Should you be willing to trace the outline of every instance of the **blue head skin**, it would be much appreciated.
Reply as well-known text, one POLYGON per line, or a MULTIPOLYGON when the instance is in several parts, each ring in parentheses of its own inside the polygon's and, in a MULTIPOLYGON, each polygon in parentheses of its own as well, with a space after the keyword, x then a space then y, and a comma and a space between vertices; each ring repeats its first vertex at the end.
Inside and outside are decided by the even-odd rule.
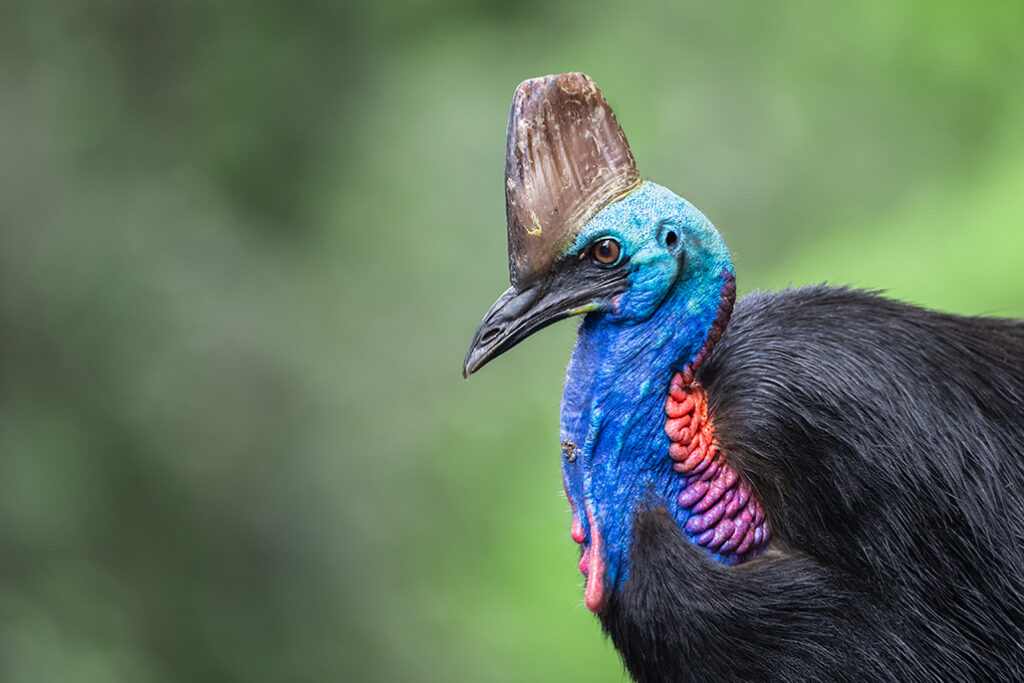
POLYGON ((573 458, 562 458, 566 490, 589 547, 599 535, 603 552, 603 576, 588 580, 587 605, 599 610, 607 596, 628 578, 633 516, 639 506, 664 506, 684 525, 690 513, 678 505, 679 482, 668 456, 669 442, 664 430, 666 389, 674 373, 684 368, 700 350, 716 318, 723 286, 734 273, 729 253, 716 229, 693 205, 663 187, 648 182, 622 200, 606 207, 585 226, 567 252, 567 259, 584 252, 597 240, 612 236, 622 246, 622 265, 628 272, 628 289, 588 314, 580 324, 577 342, 568 368, 561 409, 561 439, 578 447, 573 458), (602 585, 590 586, 597 579, 602 585))
POLYGON ((600 611, 611 594, 628 579, 634 513, 641 507, 665 507, 682 527, 691 514, 677 503, 681 481, 672 468, 665 426, 665 403, 672 375, 688 366, 701 353, 717 318, 725 284, 733 282, 733 265, 723 241, 708 219, 687 201, 658 185, 646 182, 619 201, 607 205, 579 231, 542 282, 505 292, 484 318, 471 345, 463 371, 467 375, 543 326, 574 314, 585 313, 568 369, 561 409, 564 483, 574 514, 573 537, 585 545, 588 570, 586 602, 591 610, 600 611), (600 263, 595 246, 613 239, 621 249, 618 260, 600 263))

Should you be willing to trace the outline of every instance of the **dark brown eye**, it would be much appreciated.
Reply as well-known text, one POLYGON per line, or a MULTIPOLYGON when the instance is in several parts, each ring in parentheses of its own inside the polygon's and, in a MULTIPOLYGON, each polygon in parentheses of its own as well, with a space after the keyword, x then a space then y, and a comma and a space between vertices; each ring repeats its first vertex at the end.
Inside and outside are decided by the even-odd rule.
POLYGON ((619 244, 616 240, 609 238, 605 238, 595 243, 592 249, 592 259, 597 263, 604 266, 610 266, 615 264, 619 259, 621 249, 619 244))

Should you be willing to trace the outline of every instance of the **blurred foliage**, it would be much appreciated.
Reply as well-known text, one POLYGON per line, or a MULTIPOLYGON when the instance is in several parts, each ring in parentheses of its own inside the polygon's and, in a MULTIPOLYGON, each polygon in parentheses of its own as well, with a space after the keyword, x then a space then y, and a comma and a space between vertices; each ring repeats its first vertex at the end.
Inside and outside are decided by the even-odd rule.
POLYGON ((422 681, 623 680, 618 658, 583 605, 558 469, 557 404, 573 331, 569 323, 545 332, 464 384, 459 366, 475 324, 506 283, 502 181, 505 119, 513 88, 523 78, 570 70, 586 70, 599 83, 619 115, 645 175, 682 193, 713 218, 732 246, 742 289, 826 280, 888 290, 897 296, 958 312, 1024 316, 1024 211, 1024 6, 1018 2, 960 3, 663 2, 638 4, 444 1, 387 3, 156 0, 35 3, 18 0, 0 7, 0 681, 422 681))

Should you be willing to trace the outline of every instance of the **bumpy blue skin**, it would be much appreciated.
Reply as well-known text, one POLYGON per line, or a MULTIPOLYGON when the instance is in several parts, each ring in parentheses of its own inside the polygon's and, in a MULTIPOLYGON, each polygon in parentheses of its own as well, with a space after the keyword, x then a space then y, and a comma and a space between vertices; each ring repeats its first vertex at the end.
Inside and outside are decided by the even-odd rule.
POLYGON ((580 449, 575 461, 562 460, 567 493, 590 543, 588 512, 599 526, 605 549, 605 590, 613 591, 628 579, 633 514, 639 506, 665 506, 682 528, 691 514, 675 500, 682 487, 668 454, 670 443, 664 431, 664 409, 670 379, 696 355, 715 320, 725 278, 733 273, 732 260, 722 239, 708 219, 690 203, 661 186, 647 182, 625 198, 604 208, 587 224, 567 251, 568 259, 585 252, 593 241, 612 236, 620 242, 631 286, 618 298, 587 314, 579 326, 578 337, 567 372, 561 408, 561 439, 573 442, 580 449), (676 245, 670 246, 670 231, 677 236, 676 245))

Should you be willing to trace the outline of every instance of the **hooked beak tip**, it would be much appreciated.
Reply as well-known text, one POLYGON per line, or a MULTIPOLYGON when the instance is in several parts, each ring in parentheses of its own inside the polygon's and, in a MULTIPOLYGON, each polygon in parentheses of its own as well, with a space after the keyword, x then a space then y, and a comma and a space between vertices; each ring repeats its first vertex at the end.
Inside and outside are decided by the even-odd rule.
POLYGON ((462 371, 463 378, 467 380, 472 375, 490 360, 496 354, 487 346, 480 343, 476 337, 474 340, 464 361, 462 371))
POLYGON ((622 268, 611 271, 597 270, 578 259, 563 259, 558 267, 541 282, 509 288, 496 300, 476 330, 463 366, 463 377, 467 378, 486 364, 541 328, 570 316, 596 311, 605 306, 611 296, 621 294, 628 284, 628 272, 622 268))

